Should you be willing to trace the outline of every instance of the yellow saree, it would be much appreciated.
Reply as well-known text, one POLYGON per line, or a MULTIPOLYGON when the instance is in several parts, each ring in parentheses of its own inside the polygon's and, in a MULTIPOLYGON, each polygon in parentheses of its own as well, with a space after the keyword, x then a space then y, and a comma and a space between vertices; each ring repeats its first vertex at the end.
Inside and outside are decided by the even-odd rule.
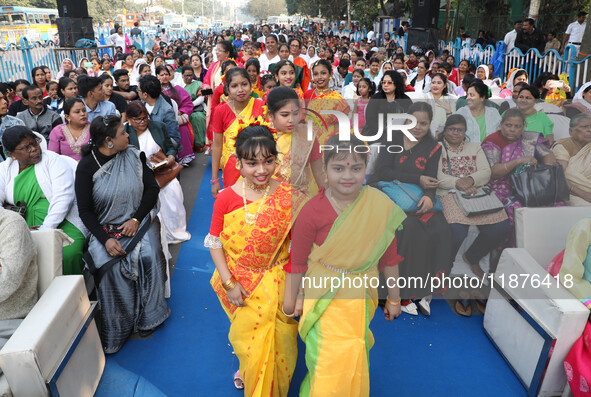
MULTIPOLYGON (((244 207, 224 215, 224 226, 220 236, 228 267, 233 276, 237 279, 249 294, 245 301, 246 306, 238 307, 230 304, 218 272, 214 272, 211 284, 231 322, 229 339, 240 362, 240 374, 245 384, 245 396, 286 397, 297 358, 297 322, 285 316, 282 311, 285 276, 283 266, 289 259, 289 240, 288 235, 291 228, 291 187, 282 183, 273 194, 269 196, 263 205, 255 225, 250 226, 244 222, 244 207)), ((248 210, 253 214, 258 208, 260 200, 248 205, 248 210)))
POLYGON ((306 364, 309 372, 303 382, 300 391, 300 396, 369 397, 369 351, 375 341, 369 327, 377 305, 377 289, 364 280, 377 280, 378 274, 377 265, 380 259, 395 237, 395 233, 407 215, 381 192, 371 187, 365 187, 354 203, 350 206, 336 219, 326 240, 321 246, 314 245, 308 259, 308 269, 303 284, 306 298, 299 326, 300 336, 306 344, 306 364), (322 285, 321 280, 332 280, 328 285, 322 285), (336 280, 340 280, 340 288, 334 288, 336 280))
POLYGON ((295 220, 301 209, 306 202, 318 192, 317 185, 313 179, 310 166, 308 162, 314 143, 306 138, 306 133, 304 127, 297 127, 290 133, 282 133, 278 135, 277 144, 279 154, 278 157, 278 164, 273 178, 291 185, 292 189, 292 220, 295 220))
POLYGON ((247 106, 238 115, 237 113, 235 119, 227 129, 223 132, 223 139, 222 154, 220 164, 222 169, 224 169, 231 155, 235 153, 235 142, 241 122, 247 122, 253 115, 254 106, 255 102, 255 98, 251 98, 247 106))
POLYGON ((312 120, 313 129, 320 145, 325 145, 329 138, 338 133, 339 124, 336 116, 330 115, 322 115, 321 110, 328 110, 339 111, 348 116, 350 108, 348 103, 338 92, 334 91, 316 96, 315 90, 307 102, 306 117, 306 123, 310 120, 312 120))

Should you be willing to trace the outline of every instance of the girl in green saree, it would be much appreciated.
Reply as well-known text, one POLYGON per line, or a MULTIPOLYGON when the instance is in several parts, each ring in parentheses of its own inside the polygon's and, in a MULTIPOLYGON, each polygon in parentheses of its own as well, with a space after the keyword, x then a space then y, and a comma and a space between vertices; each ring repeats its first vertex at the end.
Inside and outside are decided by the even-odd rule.
MULTIPOLYGON (((306 346, 306 363, 309 372, 301 385, 300 396, 343 396, 356 397, 369 396, 369 351, 374 341, 369 326, 377 306, 378 262, 389 280, 398 278, 398 263, 403 259, 397 254, 395 233, 407 215, 379 190, 364 185, 367 157, 365 153, 355 153, 354 148, 365 148, 364 144, 353 136, 350 141, 339 142, 339 136, 333 136, 325 146, 331 148, 323 153, 329 188, 321 191, 303 207, 292 230, 291 263, 285 268, 288 273, 285 288, 284 313, 289 316, 301 315, 299 333, 306 346)), ((391 281, 384 311, 387 320, 391 321, 401 314, 399 288, 391 281)))

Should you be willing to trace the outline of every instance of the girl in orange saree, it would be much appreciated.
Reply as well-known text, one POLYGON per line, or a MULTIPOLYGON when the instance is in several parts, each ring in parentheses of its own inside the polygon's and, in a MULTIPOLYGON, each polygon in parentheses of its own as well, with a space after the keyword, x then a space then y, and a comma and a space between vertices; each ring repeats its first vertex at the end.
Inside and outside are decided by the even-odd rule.
POLYGON ((274 137, 266 126, 254 125, 242 129, 236 140, 237 146, 236 151, 243 179, 221 192, 215 202, 210 232, 205 240, 205 246, 209 248, 216 269, 211 280, 211 284, 231 322, 229 339, 240 362, 239 374, 234 375, 236 387, 241 388, 240 378, 244 380, 245 396, 283 397, 287 395, 297 356, 297 323, 282 312, 285 272, 282 267, 289 262, 289 234, 291 227, 291 190, 289 186, 272 179, 276 163, 277 151, 274 137))
POLYGON ((308 140, 304 125, 299 123, 300 119, 300 103, 298 95, 291 87, 276 87, 270 91, 267 100, 268 111, 267 115, 274 128, 277 130, 278 162, 274 178, 291 185, 292 189, 292 220, 296 218, 299 211, 309 198, 313 197, 318 191, 317 186, 324 186, 326 177, 322 166, 322 157, 317 139, 308 140))
POLYGON ((246 70, 240 67, 236 67, 229 70, 226 74, 225 88, 228 93, 228 100, 216 108, 216 113, 212 125, 214 136, 212 148, 212 194, 214 199, 221 188, 218 177, 220 167, 223 171, 224 187, 230 187, 240 178, 240 172, 236 169, 235 146, 235 140, 239 129, 251 119, 263 115, 263 104, 261 100, 250 97, 251 85, 246 70))
MULTIPOLYGON (((403 211, 381 192, 371 187, 364 186, 367 157, 365 153, 351 153, 353 148, 365 145, 353 136, 350 141, 340 142, 336 135, 327 142, 332 148, 323 154, 329 187, 310 200, 301 211, 296 221, 292 234, 291 261, 288 267, 283 311, 288 315, 300 316, 299 333, 306 346, 306 364, 309 371, 300 388, 300 397, 316 396, 329 397, 366 397, 370 396, 369 373, 369 353, 374 341, 369 325, 377 307, 378 262, 387 279, 398 279, 398 264, 403 259, 397 253, 395 234, 406 216, 403 211)), ((388 281, 388 295, 384 309, 385 318, 391 321, 401 314, 399 290, 395 283, 388 281)))
POLYGON ((316 119, 321 117, 324 122, 318 123, 313 123, 316 138, 321 146, 326 144, 329 138, 338 133, 338 119, 332 115, 321 115, 321 110, 328 110, 339 111, 346 115, 350 113, 350 107, 347 101, 337 92, 329 88, 329 83, 332 76, 332 67, 329 61, 321 59, 312 64, 312 75, 315 88, 307 91, 304 95, 308 116, 316 119))

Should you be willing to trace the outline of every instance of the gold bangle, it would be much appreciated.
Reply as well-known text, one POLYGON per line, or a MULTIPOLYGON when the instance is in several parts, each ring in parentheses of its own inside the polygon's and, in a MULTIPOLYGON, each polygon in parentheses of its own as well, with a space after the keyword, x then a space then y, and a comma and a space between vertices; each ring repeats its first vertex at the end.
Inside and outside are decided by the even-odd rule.
POLYGON ((135 221, 139 226, 140 223, 138 219, 136 218, 131 218, 132 221, 135 221))
POLYGON ((283 305, 282 306, 281 310, 284 315, 289 318, 294 318, 295 316, 295 309, 294 312, 290 315, 289 315, 285 313, 283 305))
POLYGON ((386 300, 387 302, 388 303, 392 305, 397 306, 401 305, 401 298, 398 299, 394 301, 387 298, 386 300))
POLYGON ((228 281, 222 283, 222 287, 227 291, 228 291, 234 288, 238 282, 233 275, 231 278, 227 280, 228 281))

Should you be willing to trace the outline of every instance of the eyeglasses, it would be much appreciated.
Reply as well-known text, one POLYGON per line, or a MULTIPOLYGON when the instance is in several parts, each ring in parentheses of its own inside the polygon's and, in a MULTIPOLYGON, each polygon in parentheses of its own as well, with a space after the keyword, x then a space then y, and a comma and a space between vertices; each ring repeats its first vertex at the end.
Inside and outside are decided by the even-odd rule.
POLYGON ((41 142, 41 138, 35 138, 35 141, 31 144, 26 145, 21 148, 15 148, 15 152, 16 150, 20 151, 31 152, 35 149, 39 147, 41 142))
POLYGON ((142 118, 137 118, 131 119, 136 123, 142 123, 148 121, 148 117, 144 117, 142 118))
POLYGON ((446 130, 452 133, 458 133, 462 134, 466 133, 466 129, 464 128, 448 127, 446 130))
POLYGON ((382 85, 385 86, 389 86, 394 85, 394 82, 392 81, 382 81, 382 85))

